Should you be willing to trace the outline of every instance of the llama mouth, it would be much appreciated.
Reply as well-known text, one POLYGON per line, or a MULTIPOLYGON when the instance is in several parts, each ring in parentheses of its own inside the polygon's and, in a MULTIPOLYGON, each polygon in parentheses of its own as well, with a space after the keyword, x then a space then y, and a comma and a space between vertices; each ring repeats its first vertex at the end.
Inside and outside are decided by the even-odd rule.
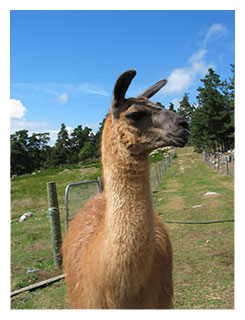
POLYGON ((183 133, 183 131, 179 134, 175 134, 169 133, 169 134, 171 137, 172 143, 173 141, 174 146, 179 147, 183 147, 187 144, 190 134, 190 133, 186 128, 183 133))

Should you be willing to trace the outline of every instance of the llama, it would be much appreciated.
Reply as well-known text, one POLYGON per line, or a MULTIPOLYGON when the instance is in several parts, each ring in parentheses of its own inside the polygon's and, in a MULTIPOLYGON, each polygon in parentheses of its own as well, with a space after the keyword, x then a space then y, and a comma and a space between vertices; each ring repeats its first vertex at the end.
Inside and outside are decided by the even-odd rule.
POLYGON ((149 173, 149 153, 157 148, 167 146, 176 146, 183 147, 186 143, 189 135, 187 122, 181 117, 175 113, 167 110, 148 100, 166 84, 166 80, 161 80, 135 98, 125 98, 126 91, 135 75, 135 69, 123 72, 116 82, 114 89, 110 112, 106 119, 102 135, 102 145, 101 150, 102 158, 104 191, 92 199, 76 216, 70 223, 68 233, 63 246, 63 265, 67 280, 69 308, 78 309, 167 309, 172 307, 173 288, 172 283, 172 253, 170 240, 163 224, 153 210, 149 173))

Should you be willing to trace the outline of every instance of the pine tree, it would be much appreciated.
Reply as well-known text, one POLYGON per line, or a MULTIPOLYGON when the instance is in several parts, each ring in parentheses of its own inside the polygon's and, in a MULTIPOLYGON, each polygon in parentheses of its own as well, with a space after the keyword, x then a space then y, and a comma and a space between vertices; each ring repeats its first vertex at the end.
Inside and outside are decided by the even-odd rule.
POLYGON ((11 135, 11 176, 16 175, 21 175, 26 173, 30 173, 32 170, 31 159, 28 148, 28 130, 20 130, 11 135))
POLYGON ((70 159, 72 163, 77 163, 79 162, 79 158, 78 155, 80 151, 84 146, 85 143, 84 130, 83 130, 81 125, 79 125, 72 131, 70 141, 70 146, 71 150, 70 159))
POLYGON ((49 133, 33 133, 30 137, 27 130, 20 130, 11 135, 11 175, 20 175, 33 172, 33 171, 38 170, 43 166, 45 162, 50 148, 47 144, 49 141, 49 133))
POLYGON ((32 171, 39 169, 43 166, 46 160, 48 154, 49 148, 50 147, 46 144, 48 143, 50 139, 49 137, 49 133, 33 133, 29 138, 29 147, 28 145, 29 154, 32 160, 32 167, 33 167, 32 171))
POLYGON ((57 166, 61 165, 68 164, 70 163, 71 151, 71 147, 70 149, 71 144, 68 132, 64 123, 61 123, 61 128, 58 134, 56 142, 51 154, 50 165, 57 166))
POLYGON ((189 143, 194 146, 194 150, 198 152, 202 152, 206 147, 206 146, 211 144, 208 133, 207 129, 208 125, 203 108, 199 106, 200 107, 196 107, 192 115, 192 119, 190 124, 190 128, 191 136, 189 143))
POLYGON ((234 121, 232 125, 232 116, 234 116, 234 103, 232 103, 232 85, 231 87, 230 96, 228 93, 228 87, 227 82, 221 82, 219 75, 215 73, 213 69, 210 68, 207 75, 201 80, 205 86, 197 89, 199 93, 197 97, 198 101, 198 106, 193 113, 191 127, 192 137, 192 141, 200 152, 204 149, 214 153, 216 150, 225 151, 231 147, 233 139, 231 135, 234 130, 234 121))
POLYGON ((227 80, 225 79, 221 84, 221 89, 224 95, 225 99, 225 107, 228 119, 226 123, 225 124, 226 135, 227 139, 226 140, 226 145, 227 143, 226 149, 229 149, 234 148, 234 138, 235 124, 234 125, 235 109, 235 65, 231 63, 231 67, 232 77, 227 80))
POLYGON ((194 105, 191 105, 189 101, 189 93, 185 93, 183 98, 180 102, 179 109, 178 108, 178 113, 185 118, 188 122, 190 124, 194 110, 194 105))

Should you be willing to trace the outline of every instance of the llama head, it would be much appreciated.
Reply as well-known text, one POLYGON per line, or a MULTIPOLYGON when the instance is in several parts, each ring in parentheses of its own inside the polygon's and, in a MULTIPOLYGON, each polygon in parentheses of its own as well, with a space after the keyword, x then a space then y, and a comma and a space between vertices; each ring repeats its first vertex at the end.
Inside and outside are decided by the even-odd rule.
POLYGON ((139 155, 148 154, 159 147, 172 146, 182 147, 187 143, 189 134, 187 121, 172 111, 166 110, 160 106, 148 100, 151 97, 161 89, 166 84, 167 80, 161 80, 146 90, 136 98, 125 98, 126 92, 132 80, 136 74, 136 70, 128 70, 121 74, 117 80, 114 88, 111 106, 111 111, 113 118, 113 129, 120 142, 131 155, 139 155))

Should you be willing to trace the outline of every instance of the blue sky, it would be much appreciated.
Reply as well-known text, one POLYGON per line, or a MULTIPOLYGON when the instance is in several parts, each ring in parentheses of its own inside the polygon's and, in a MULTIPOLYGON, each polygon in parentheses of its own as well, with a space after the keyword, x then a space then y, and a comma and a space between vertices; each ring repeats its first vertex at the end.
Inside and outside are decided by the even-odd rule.
POLYGON ((190 102, 196 102, 197 88, 201 85, 200 78, 204 77, 210 66, 224 79, 231 76, 230 64, 235 62, 235 14, 233 10, 206 11, 89 11, 10 11, 10 58, 11 132, 25 128, 31 132, 50 132, 52 144, 63 121, 69 130, 79 125, 91 127, 96 132, 100 123, 109 110, 113 86, 118 76, 124 71, 132 68, 138 70, 126 96, 136 96, 149 86, 163 78, 168 79, 168 83, 152 100, 168 106, 171 101, 177 107, 185 92, 190 93, 190 102))

